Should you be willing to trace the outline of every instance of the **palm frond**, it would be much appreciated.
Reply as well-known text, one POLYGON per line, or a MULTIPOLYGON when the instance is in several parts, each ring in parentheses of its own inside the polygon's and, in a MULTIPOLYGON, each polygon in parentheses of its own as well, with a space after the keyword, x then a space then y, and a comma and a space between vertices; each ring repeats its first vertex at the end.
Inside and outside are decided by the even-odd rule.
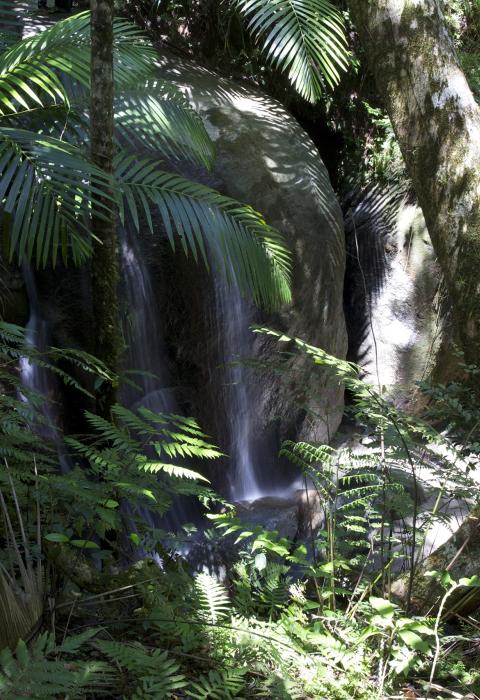
POLYGON ((58 75, 47 65, 43 61, 36 59, 29 62, 16 64, 7 69, 2 65, 0 56, 0 116, 13 115, 40 107, 50 103, 62 102, 68 104, 68 96, 58 75))
MULTIPOLYGON (((0 77, 14 76, 18 73, 28 75, 32 65, 37 68, 38 74, 35 79, 42 82, 42 65, 45 76, 44 80, 47 85, 53 80, 52 75, 64 74, 88 87, 90 83, 90 12, 83 12, 64 19, 46 30, 19 42, 2 53, 0 57, 0 77)), ((133 24, 123 19, 115 19, 114 24, 114 72, 117 89, 138 80, 144 80, 151 75, 156 52, 145 34, 133 24)), ((68 101, 67 93, 64 89, 62 96, 64 100, 68 101)))
POLYGON ((59 140, 24 130, 4 128, 0 130, 0 202, 2 206, 4 219, 4 235, 8 236, 8 245, 11 255, 17 254, 19 260, 32 257, 35 249, 37 264, 45 264, 51 254, 54 265, 60 250, 65 259, 69 247, 75 263, 85 259, 91 252, 91 239, 89 227, 89 214, 93 201, 100 210, 109 211, 99 200, 108 197, 111 185, 109 177, 85 158, 80 150, 59 140))
POLYGON ((143 85, 141 94, 130 91, 124 96, 117 98, 115 102, 115 124, 117 132, 121 139, 134 148, 145 148, 161 154, 170 159, 187 159, 210 169, 214 156, 214 146, 199 115, 193 110, 180 92, 172 84, 155 82, 143 85))
POLYGON ((123 197, 120 213, 123 222, 128 212, 136 228, 140 228, 140 214, 144 216, 152 234, 155 228, 152 217, 152 208, 157 209, 171 244, 175 248, 175 237, 179 237, 184 252, 192 254, 196 261, 200 255, 207 265, 212 258, 217 266, 224 269, 229 281, 235 281, 242 293, 252 292, 256 302, 267 307, 274 307, 290 301, 290 255, 282 235, 266 223, 261 215, 249 206, 240 204, 208 187, 191 181, 178 175, 160 170, 156 161, 149 159, 138 160, 134 155, 122 154, 117 157, 115 164, 115 177, 123 197), (206 244, 211 254, 207 255, 206 244))
POLYGON ((334 86, 340 81, 340 71, 346 69, 348 62, 348 54, 342 16, 329 0, 233 0, 235 6, 248 20, 248 28, 257 41, 261 42, 269 62, 275 67, 286 73, 290 82, 301 96, 312 103, 322 94, 324 85, 334 86))

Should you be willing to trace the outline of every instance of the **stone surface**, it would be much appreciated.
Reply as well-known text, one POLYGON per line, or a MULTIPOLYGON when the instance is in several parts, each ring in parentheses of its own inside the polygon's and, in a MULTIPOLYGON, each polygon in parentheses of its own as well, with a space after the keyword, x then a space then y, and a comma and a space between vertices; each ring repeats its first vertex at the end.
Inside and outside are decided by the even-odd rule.
MULTIPOLYGON (((341 210, 318 152, 308 136, 295 120, 281 105, 249 86, 228 81, 192 63, 164 56, 161 60, 161 73, 179 86, 200 114, 216 146, 217 156, 212 176, 216 187, 226 194, 252 205, 286 236, 294 255, 294 302, 292 307, 270 316, 250 310, 247 321, 260 323, 304 339, 340 357, 345 357, 347 342, 342 299, 345 262, 344 235, 341 210)), ((262 488, 270 494, 282 468, 273 457, 282 439, 295 437, 325 441, 335 432, 343 412, 343 390, 335 380, 300 357, 283 358, 280 372, 252 372, 249 379, 250 403, 255 416, 251 428, 255 452, 262 455, 262 473, 267 475, 262 488)), ((278 357, 275 344, 265 338, 252 336, 251 356, 258 360, 278 357)), ((214 343, 207 330, 206 354, 210 367, 207 381, 216 382, 218 361, 209 355, 209 343, 214 343)), ((217 435, 222 418, 218 409, 219 402, 213 402, 209 412, 215 416, 213 430, 217 435)), ((222 334, 221 325, 211 333, 222 334)), ((202 397, 202 408, 208 400, 202 397)))
POLYGON ((267 497, 258 499, 252 502, 242 502, 235 504, 238 517, 247 525, 252 526, 256 526, 260 525, 268 531, 274 531, 278 532, 280 536, 293 540, 297 535, 299 527, 298 518, 298 501, 296 496, 291 498, 267 497))
POLYGON ((21 271, 16 265, 8 263, 0 258, 0 320, 20 325, 25 325, 28 320, 29 315, 28 302, 24 283, 21 271))
MULTIPOLYGON (((425 574, 434 571, 439 572, 448 571, 454 581, 478 575, 480 555, 480 541, 479 512, 477 506, 469 515, 455 533, 421 563, 415 573, 411 611, 415 614, 430 614, 437 609, 445 591, 437 580, 425 574)), ((477 610, 480 604, 480 591, 478 587, 471 588, 461 587, 449 599, 445 609, 449 615, 459 614, 465 616, 477 610)), ((406 601, 408 589, 408 575, 406 574, 395 581, 392 586, 392 593, 403 605, 406 601)))
MULTIPOLYGON (((213 173, 192 169, 185 174, 255 207, 286 236, 294 255, 294 304, 270 316, 246 304, 245 326, 255 322, 295 335, 344 358, 347 346, 342 294, 345 263, 344 235, 341 211, 318 151, 296 120, 274 101, 250 87, 237 85, 193 64, 170 58, 161 58, 160 73, 176 82, 202 117, 216 145, 217 156, 213 173)), ((139 244, 143 263, 147 266, 155 300, 150 310, 162 327, 165 341, 168 384, 178 396, 178 412, 194 416, 226 453, 231 451, 226 427, 229 406, 223 401, 223 364, 235 358, 221 354, 221 339, 225 332, 225 318, 215 318, 215 277, 178 250, 173 254, 161 234, 161 225, 158 221, 158 237, 142 231, 139 244)), ((343 413, 343 391, 337 382, 302 357, 278 356, 276 342, 252 334, 247 356, 263 362, 273 357, 280 364, 279 371, 249 369, 244 376, 248 386, 249 438, 262 493, 281 497, 292 483, 292 472, 276 456, 283 438, 325 440, 334 434, 343 413)), ((44 314, 50 324, 53 344, 92 349, 91 326, 87 321, 91 302, 87 270, 73 279, 62 270, 38 275, 44 314)), ((232 466, 227 460, 212 467, 214 486, 224 492, 232 466)), ((123 309, 128 323, 133 309, 123 309)))
POLYGON ((362 265, 351 285, 346 307, 353 348, 351 359, 359 362, 365 373, 365 379, 376 386, 380 385, 401 404, 409 404, 416 383, 436 372, 437 378, 444 380, 448 371, 451 336, 441 274, 421 210, 416 204, 394 197, 382 199, 377 195, 356 203, 350 211, 355 221, 353 228, 347 215, 347 234, 351 253, 362 265), (366 288, 368 302, 364 304, 366 288))

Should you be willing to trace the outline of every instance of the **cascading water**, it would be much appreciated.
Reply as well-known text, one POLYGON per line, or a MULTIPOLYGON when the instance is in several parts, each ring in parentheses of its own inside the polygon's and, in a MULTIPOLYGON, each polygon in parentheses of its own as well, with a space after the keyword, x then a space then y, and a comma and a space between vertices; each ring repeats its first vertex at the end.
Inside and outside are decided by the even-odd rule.
MULTIPOLYGON (((61 434, 61 418, 56 399, 59 395, 58 384, 54 375, 47 367, 31 361, 28 357, 21 357, 19 364, 20 377, 24 386, 33 392, 45 397, 45 401, 41 404, 42 423, 35 425, 35 430, 52 442, 56 448, 62 473, 68 472, 70 468, 70 462, 64 446, 61 434)), ((33 348, 42 353, 47 351, 49 342, 49 324, 41 315, 35 279, 31 269, 26 264, 23 268, 23 273, 30 309, 30 316, 26 327, 25 340, 27 346, 33 348)), ((28 401, 25 395, 21 394, 22 401, 28 401)))
MULTIPOLYGON (((128 346, 127 357, 127 365, 134 372, 133 379, 136 387, 124 385, 121 391, 122 400, 132 411, 139 406, 144 406, 156 413, 180 413, 172 387, 168 385, 169 372, 163 332, 149 272, 137 241, 126 232, 122 230, 121 239, 121 255, 124 290, 124 300, 127 313, 124 323, 124 329, 128 346)), ((168 527, 175 529, 191 520, 195 520, 198 514, 187 498, 176 497, 165 522, 168 527)), ((142 517, 151 527, 158 527, 159 523, 155 522, 148 510, 142 510, 142 517)))
POLYGON ((217 324, 222 324, 220 334, 221 355, 224 363, 224 396, 225 414, 229 439, 229 454, 233 468, 230 479, 231 498, 235 501, 252 501, 266 495, 259 483, 252 442, 253 424, 253 400, 249 392, 248 371, 241 361, 252 354, 251 333, 249 329, 251 322, 251 313, 247 303, 242 297, 238 286, 233 282, 229 285, 224 276, 217 274, 215 281, 215 300, 217 324))
POLYGON ((138 388, 127 386, 122 387, 122 397, 127 406, 133 409, 138 405, 147 406, 150 410, 160 413, 175 412, 176 402, 172 389, 168 385, 167 362, 162 330, 160 326, 158 314, 155 313, 157 307, 148 270, 136 242, 123 231, 121 241, 121 255, 123 274, 125 302, 128 313, 124 325, 128 348, 128 356, 127 363, 133 372, 137 372, 133 379, 138 388))

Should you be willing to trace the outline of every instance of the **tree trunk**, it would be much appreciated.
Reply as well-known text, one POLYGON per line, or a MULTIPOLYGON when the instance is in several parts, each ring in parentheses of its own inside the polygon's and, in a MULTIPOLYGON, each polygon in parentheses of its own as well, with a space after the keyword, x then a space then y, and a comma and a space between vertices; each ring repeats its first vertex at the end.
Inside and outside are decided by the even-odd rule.
MULTIPOLYGON (((114 211, 105 219, 105 209, 102 216, 94 210, 92 216, 92 233, 98 240, 94 242, 94 252, 92 260, 92 289, 94 313, 96 354, 112 372, 117 373, 118 369, 120 338, 118 296, 119 270, 116 228, 116 215, 114 211)), ((114 0, 91 0, 91 121, 90 132, 92 161, 108 173, 113 173, 113 98, 114 94, 113 71, 113 24, 114 0)), ((97 410, 103 417, 109 417, 111 407, 116 399, 116 381, 103 386, 97 395, 97 410)), ((107 199, 104 203, 111 207, 111 203, 107 199)))
POLYGON ((357 27, 364 50, 390 117, 421 207, 452 300, 459 334, 467 360, 480 362, 480 108, 476 103, 459 64, 438 0, 348 0, 352 18, 357 27))

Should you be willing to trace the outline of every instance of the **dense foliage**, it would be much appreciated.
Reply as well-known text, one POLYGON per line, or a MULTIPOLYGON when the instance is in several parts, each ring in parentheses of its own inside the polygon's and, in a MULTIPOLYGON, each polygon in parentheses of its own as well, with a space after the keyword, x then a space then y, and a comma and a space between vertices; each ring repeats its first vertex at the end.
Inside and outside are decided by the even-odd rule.
MULTIPOLYGON (((91 435, 65 438, 49 432, 43 398, 23 389, 13 370, 20 356, 54 371, 60 350, 40 356, 25 345, 20 328, 2 325, 1 449, 6 468, 2 471, 1 508, 6 526, 0 576, 4 604, 0 609, 3 642, 12 645, 0 655, 3 697, 158 697, 212 698, 243 697, 309 698, 363 698, 388 695, 412 676, 418 688, 433 680, 437 689, 444 674, 461 689, 476 682, 476 669, 460 661, 458 653, 470 645, 468 630, 444 633, 442 611, 455 590, 473 591, 480 582, 476 577, 457 581, 439 570, 437 604, 427 616, 402 612, 415 598, 417 558, 432 521, 444 517, 440 503, 451 498, 470 498, 474 484, 468 475, 476 456, 476 445, 458 447, 458 426, 442 436, 430 425, 401 413, 358 377, 358 369, 302 342, 259 328, 308 356, 317 364, 330 367, 355 394, 354 416, 369 431, 368 449, 362 453, 305 443, 285 443, 281 452, 301 469, 310 485, 304 495, 312 500, 303 533, 296 542, 260 526, 251 527, 209 489, 204 476, 191 466, 220 455, 207 441, 194 421, 177 416, 156 415, 141 407, 136 414, 116 406, 113 424, 87 413, 91 435), (174 533, 162 517, 172 505, 172 494, 195 495, 206 509, 215 528, 201 535, 192 525, 174 533), (211 574, 199 573, 179 554, 199 547, 211 550, 213 571, 228 564, 221 583, 211 574), (405 566, 410 587, 400 606, 392 600, 393 580, 405 566), (418 480, 424 481, 429 470, 434 506, 421 507, 418 480), (58 470, 59 454, 69 458, 69 471, 58 470), (49 632, 36 633, 50 617, 49 632)), ((85 354, 67 353, 66 359, 103 378, 104 368, 85 354)), ((451 401, 454 387, 429 387, 451 401)), ((457 396, 457 408, 464 414, 475 409, 462 404, 457 396)))
MULTIPOLYGON (((365 700, 375 697, 476 698, 480 693, 478 646, 480 578, 474 572, 456 574, 455 563, 480 553, 477 530, 480 405, 477 386, 480 369, 458 353, 457 380, 447 383, 420 382, 422 415, 411 415, 391 401, 383 387, 366 384, 359 367, 300 340, 262 326, 254 330, 272 351, 266 367, 287 379, 290 358, 298 353, 348 391, 347 420, 356 430, 327 444, 290 440, 283 443, 278 458, 289 461, 299 476, 294 535, 250 521, 247 509, 230 503, 211 488, 209 464, 223 456, 193 417, 152 411, 140 397, 135 411, 115 403, 108 418, 95 414, 94 399, 106 384, 120 382, 114 371, 87 352, 65 348, 35 348, 19 326, 0 321, 0 696, 7 698, 171 698, 196 700, 242 698, 365 700), (26 374, 41 371, 60 394, 64 385, 84 402, 81 434, 64 434, 55 398, 27 384, 26 374), (449 504, 460 502, 471 512, 459 530, 467 535, 453 552, 449 541, 430 556, 429 536, 436 525, 450 529, 449 504)), ((290 301, 291 256, 281 235, 252 208, 184 177, 174 167, 185 160, 208 170, 214 163, 213 145, 203 123, 180 92, 152 72, 156 54, 144 28, 204 59, 207 35, 221 28, 211 62, 225 56, 225 71, 250 78, 267 89, 278 79, 274 92, 312 123, 321 116, 333 132, 352 128, 337 157, 344 181, 353 163, 364 182, 385 182, 409 189, 393 129, 371 85, 364 89, 355 36, 349 53, 344 27, 351 28, 345 10, 326 0, 233 0, 227 8, 215 1, 125 1, 118 8, 142 23, 142 29, 123 18, 115 21, 117 157, 113 179, 92 164, 84 144, 88 130, 89 16, 82 12, 27 40, 13 43, 7 36, 0 58, 0 194, 5 258, 45 265, 60 256, 82 262, 91 254, 90 211, 106 195, 123 224, 156 233, 155 212, 170 239, 207 263, 213 259, 261 304, 271 307, 290 301), (330 92, 349 66, 336 98, 330 92), (299 100, 320 101, 316 108, 299 100), (145 149, 140 160, 132 150, 145 149)), ((478 0, 457 0, 446 7, 448 23, 474 91, 478 93, 478 0)))

